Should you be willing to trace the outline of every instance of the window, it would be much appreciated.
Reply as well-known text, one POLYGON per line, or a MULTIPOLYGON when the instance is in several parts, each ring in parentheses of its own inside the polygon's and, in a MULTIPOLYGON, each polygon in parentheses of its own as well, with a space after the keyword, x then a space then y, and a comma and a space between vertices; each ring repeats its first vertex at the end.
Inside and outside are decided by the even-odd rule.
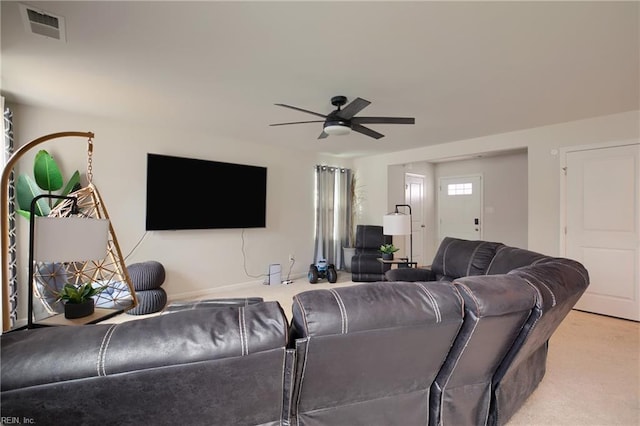
POLYGON ((473 194, 473 184, 471 183, 462 183, 458 184, 449 184, 448 187, 448 195, 452 196, 459 195, 469 195, 473 194))

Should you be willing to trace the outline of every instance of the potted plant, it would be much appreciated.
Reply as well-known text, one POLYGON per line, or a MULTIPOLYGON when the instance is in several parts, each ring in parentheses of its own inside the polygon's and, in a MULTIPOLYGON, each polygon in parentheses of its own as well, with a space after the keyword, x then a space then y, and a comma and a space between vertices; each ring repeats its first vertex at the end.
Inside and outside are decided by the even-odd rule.
MULTIPOLYGON (((80 188, 80 173, 76 170, 65 185, 64 179, 56 160, 45 150, 40 150, 36 155, 34 159, 33 172, 33 177, 26 174, 19 174, 16 185, 16 196, 19 208, 16 212, 29 220, 30 216, 30 209, 31 201, 37 196, 43 194, 55 194, 65 196, 74 191, 80 188)), ((36 216, 47 216, 52 208, 51 200, 40 199, 36 204, 34 212, 36 216)))
POLYGON ((91 283, 87 282, 79 285, 66 284, 58 294, 57 301, 64 301, 64 310, 65 318, 69 319, 80 318, 94 314, 95 305, 93 297, 107 288, 107 285, 99 287, 94 287, 91 283))
POLYGON ((392 260, 393 258, 393 253, 397 252, 399 249, 392 244, 385 244, 381 245, 379 250, 382 254, 382 258, 385 260, 392 260))

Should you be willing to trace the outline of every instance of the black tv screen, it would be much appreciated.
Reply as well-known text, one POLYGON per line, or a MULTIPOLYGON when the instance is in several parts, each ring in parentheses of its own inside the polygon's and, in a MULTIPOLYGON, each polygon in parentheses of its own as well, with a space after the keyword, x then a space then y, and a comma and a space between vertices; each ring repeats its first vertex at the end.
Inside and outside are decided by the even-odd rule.
POLYGON ((147 153, 147 164, 146 230, 216 229, 237 228, 262 228, 266 226, 266 197, 267 171, 266 167, 220 162, 147 153))

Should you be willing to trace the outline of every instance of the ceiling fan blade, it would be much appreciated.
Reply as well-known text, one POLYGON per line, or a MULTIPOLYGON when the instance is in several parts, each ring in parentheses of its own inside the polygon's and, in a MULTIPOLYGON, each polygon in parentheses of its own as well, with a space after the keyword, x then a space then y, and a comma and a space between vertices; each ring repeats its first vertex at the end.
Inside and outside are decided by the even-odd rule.
POLYGON ((363 124, 376 124, 374 123, 383 124, 415 124, 415 118, 411 117, 354 117, 351 121, 352 123, 363 124))
POLYGON ((336 113, 341 118, 349 120, 355 115, 371 103, 371 102, 361 98, 356 98, 350 103, 341 110, 336 113))
POLYGON ((284 104, 276 103, 275 105, 283 107, 288 108, 307 113, 318 116, 324 118, 328 117, 327 116, 322 114, 311 111, 296 107, 284 104))
POLYGON ((323 139, 328 137, 328 134, 323 130, 319 136, 318 139, 323 139))
POLYGON ((352 123, 352 130, 358 132, 376 139, 380 139, 380 138, 384 137, 384 135, 373 130, 356 123, 352 123))
POLYGON ((324 120, 314 120, 310 121, 306 121, 294 122, 280 123, 270 124, 270 126, 276 126, 287 125, 296 124, 313 123, 324 122, 324 120))

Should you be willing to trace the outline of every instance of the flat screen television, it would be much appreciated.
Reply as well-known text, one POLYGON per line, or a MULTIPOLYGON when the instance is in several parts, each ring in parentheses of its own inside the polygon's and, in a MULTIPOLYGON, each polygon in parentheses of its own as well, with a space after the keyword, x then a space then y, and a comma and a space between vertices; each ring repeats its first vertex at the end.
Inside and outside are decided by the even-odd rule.
POLYGON ((266 228, 267 167, 263 167, 147 153, 146 230, 222 229, 237 228, 266 228))

